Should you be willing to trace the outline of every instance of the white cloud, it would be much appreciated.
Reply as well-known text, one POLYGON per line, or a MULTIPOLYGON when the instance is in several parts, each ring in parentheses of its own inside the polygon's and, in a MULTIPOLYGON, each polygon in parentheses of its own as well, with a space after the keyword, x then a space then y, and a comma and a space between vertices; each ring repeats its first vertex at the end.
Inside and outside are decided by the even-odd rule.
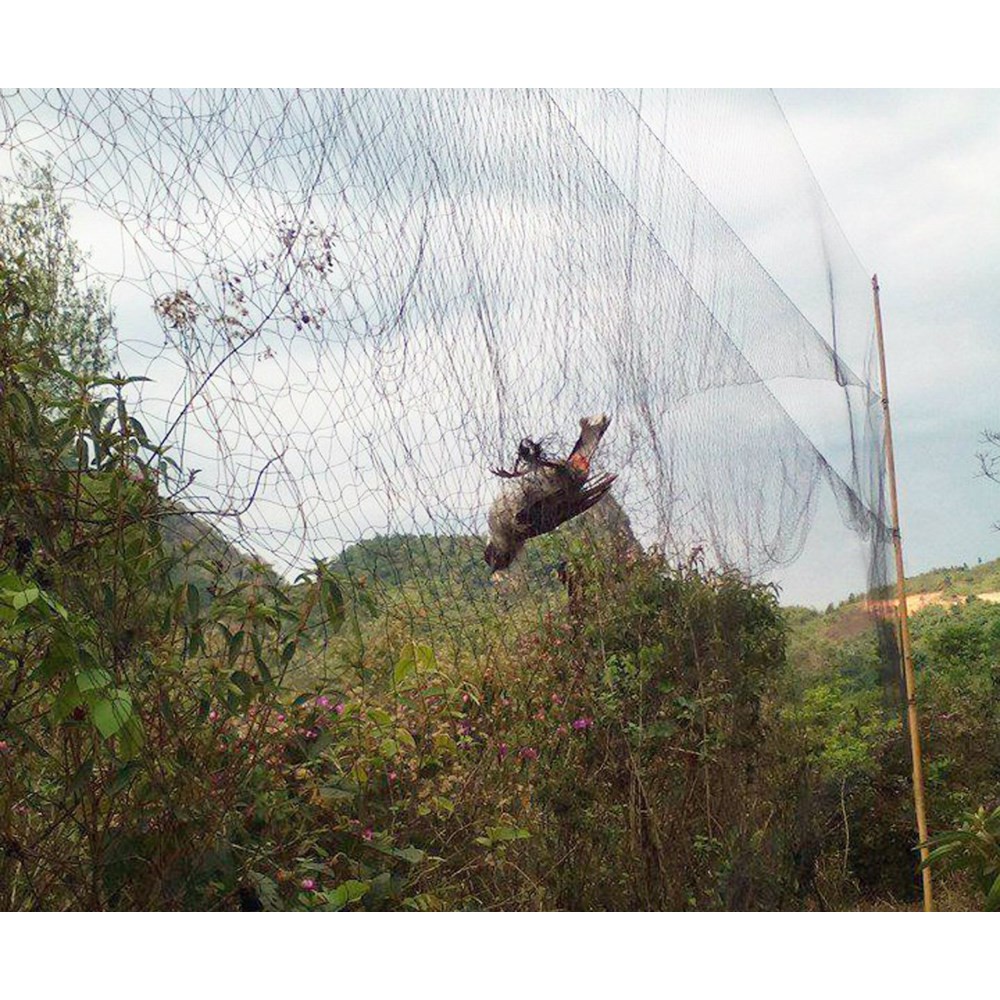
MULTIPOLYGON (((556 433, 568 444, 579 415, 610 406, 616 419, 603 458, 622 472, 620 486, 640 529, 717 542, 755 566, 787 527, 790 548, 810 516, 834 531, 839 523, 813 496, 823 454, 845 481, 855 475, 845 446, 849 396, 858 445, 866 432, 864 392, 837 388, 827 341, 835 334, 855 380, 872 378, 870 290, 867 274, 821 199, 769 94, 758 92, 682 92, 542 97, 503 91, 483 96, 373 93, 286 95, 284 108, 248 93, 196 100, 196 109, 177 108, 172 131, 152 132, 144 115, 166 104, 133 99, 127 118, 101 117, 110 142, 84 137, 91 161, 60 160, 74 185, 87 184, 91 209, 78 214, 99 268, 138 279, 115 287, 125 360, 136 359, 158 378, 140 397, 160 428, 175 419, 188 391, 229 349, 227 338, 211 335, 180 366, 151 317, 152 296, 197 282, 206 302, 217 295, 206 261, 246 271, 273 245, 279 220, 300 214, 336 230, 336 262, 322 278, 297 276, 293 290, 315 315, 305 329, 293 331, 286 293, 268 270, 258 290, 282 311, 224 365, 208 396, 192 406, 180 457, 203 468, 202 487, 217 499, 241 500, 268 459, 285 456, 265 479, 259 505, 242 520, 254 545, 290 565, 317 548, 325 555, 373 529, 420 530, 431 523, 478 531, 494 485, 484 472, 524 434, 556 433), (106 220, 124 214, 137 244, 123 241, 106 220)), ((907 95, 858 96, 798 95, 819 147, 829 152, 836 184, 853 192, 848 214, 828 191, 847 234, 883 232, 883 243, 857 242, 862 260, 900 260, 915 305, 904 310, 901 274, 883 273, 890 340, 914 324, 925 333, 892 360, 902 425, 915 402, 945 404, 941 383, 965 374, 982 382, 991 354, 981 336, 982 311, 948 309, 947 290, 960 284, 968 298, 988 294, 983 263, 965 252, 991 238, 988 225, 968 208, 992 193, 975 167, 992 149, 950 96, 916 109, 907 95), (936 144, 919 125, 930 112, 947 120, 936 144), (947 320, 951 348, 929 346, 947 320), (894 214, 897 225, 873 229, 878 214, 894 214), (933 377, 917 380, 935 358, 933 377)), ((51 113, 37 115, 50 149, 60 144, 51 113)), ((952 400, 950 415, 968 417, 976 394, 952 400)), ((826 588, 862 589, 823 568, 826 588)), ((66 132, 67 155, 79 155, 78 135, 66 132)), ((854 485, 866 496, 868 469, 854 485)))

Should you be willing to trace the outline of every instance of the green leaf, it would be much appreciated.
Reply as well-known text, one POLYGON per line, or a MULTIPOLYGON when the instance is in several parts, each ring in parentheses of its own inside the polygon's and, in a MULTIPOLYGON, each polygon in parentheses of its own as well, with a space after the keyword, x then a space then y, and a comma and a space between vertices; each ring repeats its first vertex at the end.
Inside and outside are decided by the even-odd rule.
POLYGON ((62 619, 68 621, 69 616, 69 612, 63 605, 48 594, 42 591, 41 596, 50 609, 57 613, 62 619))
POLYGON ((998 874, 994 881, 986 899, 985 906, 985 910, 990 912, 1000 910, 1000 874, 998 874))
POLYGON ((273 684, 273 676, 265 660, 262 658, 256 661, 260 673, 261 679, 264 684, 269 685, 273 684))
POLYGON ((103 689, 113 684, 113 677, 106 669, 95 667, 82 669, 77 675, 77 686, 79 691, 83 692, 103 689))
POLYGON ((52 705, 51 713, 54 724, 59 724, 68 718, 82 703, 82 699, 74 677, 69 677, 64 682, 52 705))
POLYGON ((233 635, 229 640, 228 647, 228 665, 232 667, 239 655, 242 649, 245 637, 245 632, 241 630, 233 635))
POLYGON ((121 757, 128 759, 137 757, 144 743, 144 733, 138 715, 132 714, 118 734, 119 742, 118 750, 121 757))
POLYGON ((426 857, 426 852, 413 846, 409 846, 404 848, 394 849, 391 852, 393 856, 401 859, 411 864, 416 864, 422 861, 426 857))
POLYGON ((16 610, 21 610, 36 601, 41 595, 40 590, 36 587, 30 587, 22 591, 10 594, 10 600, 12 607, 16 610))
POLYGON ((321 582, 321 593, 324 607, 328 616, 331 629, 337 631, 343 623, 345 616, 345 605, 342 592, 335 579, 324 571, 324 575, 321 582))
POLYGON ((325 894, 329 909, 336 911, 341 909, 349 903, 360 899, 369 889, 371 883, 355 880, 348 880, 329 892, 325 894))
POLYGON ((331 785, 327 785, 319 787, 318 791, 321 798, 327 801, 339 801, 344 802, 353 800, 357 794, 356 790, 354 791, 331 785))
POLYGON ((487 834, 491 842, 504 842, 531 838, 530 832, 524 829, 505 826, 495 826, 487 829, 487 834))
POLYGON ((64 633, 57 633, 53 638, 45 655, 34 673, 35 679, 48 680, 78 663, 78 649, 77 644, 71 637, 64 633))
POLYGON ((435 809, 446 816, 451 816, 455 808, 454 802, 449 798, 442 796, 436 796, 432 798, 431 802, 435 809))
POLYGON ((378 708, 369 708, 367 714, 369 719, 381 728, 390 727, 393 723, 392 716, 387 712, 378 708))
POLYGON ((416 673, 416 665, 415 644, 411 641, 406 643, 403 647, 393 672, 393 681, 395 686, 399 687, 408 679, 416 673))
POLYGON ((188 583, 186 590, 186 598, 189 618, 193 620, 197 618, 200 610, 200 594, 197 587, 194 583, 188 583))
POLYGON ((432 648, 424 644, 420 644, 411 640, 403 646, 397 663, 394 669, 394 682, 396 686, 400 686, 410 678, 422 672, 430 672, 437 669, 437 661, 432 648))
POLYGON ((230 681, 246 695, 252 695, 254 688, 254 681, 245 671, 239 670, 233 672, 230 676, 230 681))
POLYGON ((128 692, 122 689, 115 689, 112 695, 97 701, 92 710, 93 721, 98 730, 105 739, 110 738, 120 731, 132 716, 132 699, 128 692))

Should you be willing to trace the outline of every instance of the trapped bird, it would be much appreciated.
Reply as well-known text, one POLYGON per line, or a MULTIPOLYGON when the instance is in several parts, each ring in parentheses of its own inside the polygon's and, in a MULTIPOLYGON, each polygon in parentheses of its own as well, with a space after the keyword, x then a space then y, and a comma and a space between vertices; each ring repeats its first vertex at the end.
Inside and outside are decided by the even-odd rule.
POLYGON ((507 568, 530 538, 550 532, 563 523, 591 508, 607 493, 617 476, 609 473, 593 481, 589 480, 591 463, 598 445, 610 422, 606 414, 580 419, 581 433, 569 456, 563 460, 553 460, 544 455, 541 446, 528 437, 520 442, 517 459, 512 470, 492 469, 493 474, 510 481, 501 492, 488 513, 490 538, 484 554, 485 561, 496 571, 507 568))

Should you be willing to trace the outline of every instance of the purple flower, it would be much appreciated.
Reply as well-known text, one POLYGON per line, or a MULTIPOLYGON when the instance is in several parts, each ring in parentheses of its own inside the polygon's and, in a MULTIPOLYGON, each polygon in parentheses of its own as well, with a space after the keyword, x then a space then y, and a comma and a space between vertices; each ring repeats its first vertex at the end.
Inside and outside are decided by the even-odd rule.
POLYGON ((302 889, 310 892, 315 890, 315 880, 308 878, 304 878, 300 884, 302 889))
POLYGON ((342 715, 345 709, 345 706, 343 702, 339 702, 334 706, 333 711, 338 715, 342 715))
POLYGON ((525 747, 520 750, 519 755, 523 760, 537 760, 539 756, 538 750, 532 747, 525 747))
POLYGON ((363 839, 370 842, 373 838, 373 828, 370 826, 368 826, 363 830, 362 835, 363 839))
POLYGON ((498 759, 501 763, 508 754, 509 751, 508 746, 505 742, 501 742, 498 747, 498 759))
POLYGON ((593 724, 593 719, 586 717, 582 717, 573 721, 572 724, 573 729, 578 730, 585 730, 590 728, 593 724))
POLYGON ((328 697, 324 695, 322 695, 316 698, 316 705, 321 708, 326 708, 330 706, 330 701, 328 697))

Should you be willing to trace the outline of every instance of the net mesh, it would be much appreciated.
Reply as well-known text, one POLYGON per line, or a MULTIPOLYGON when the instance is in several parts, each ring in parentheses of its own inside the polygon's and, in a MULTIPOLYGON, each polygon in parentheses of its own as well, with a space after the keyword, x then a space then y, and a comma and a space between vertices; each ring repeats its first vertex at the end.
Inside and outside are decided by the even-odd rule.
MULTIPOLYGON (((397 555, 374 582, 414 613, 434 608, 445 576, 473 609, 504 594, 481 557, 487 512, 499 486, 489 467, 509 467, 521 437, 543 439, 553 454, 572 446, 581 416, 606 410, 613 419, 597 457, 598 470, 615 472, 614 505, 633 538, 681 559, 698 546, 710 562, 782 584, 784 600, 815 605, 886 584, 890 578, 880 410, 869 280, 821 194, 772 93, 753 91, 262 91, 17 90, 0 96, 0 144, 8 177, 23 159, 48 166, 116 311, 116 366, 151 379, 128 390, 148 429, 194 477, 180 495, 184 505, 290 578, 316 555, 349 565, 352 545, 396 535, 397 555)), ((542 577, 525 572, 516 585, 531 589, 542 577)))

